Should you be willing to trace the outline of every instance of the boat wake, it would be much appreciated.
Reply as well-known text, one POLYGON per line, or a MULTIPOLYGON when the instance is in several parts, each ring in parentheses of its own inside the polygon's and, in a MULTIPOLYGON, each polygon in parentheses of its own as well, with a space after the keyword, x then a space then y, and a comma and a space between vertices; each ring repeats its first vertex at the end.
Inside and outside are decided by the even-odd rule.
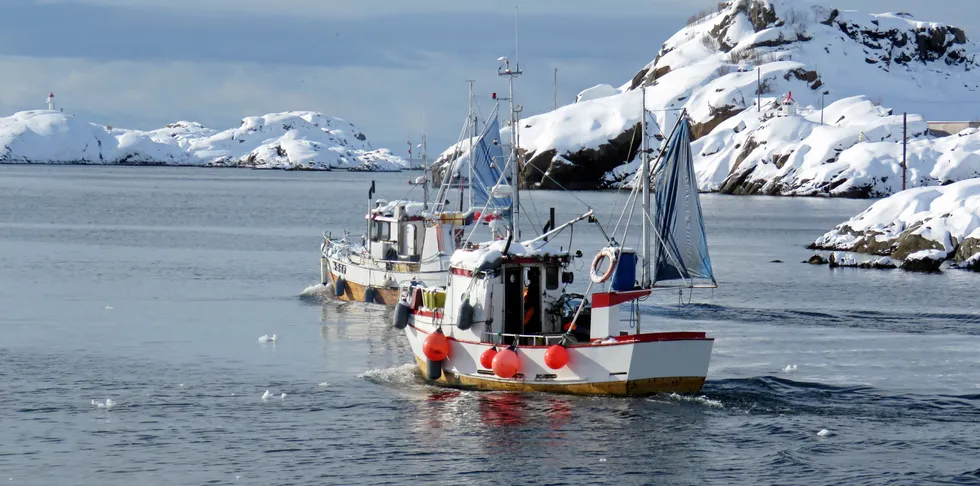
POLYGON ((691 396, 674 393, 672 393, 649 398, 648 400, 658 403, 687 403, 712 408, 716 408, 720 409, 725 408, 723 403, 719 400, 710 398, 704 395, 691 396))
POLYGON ((394 367, 380 369, 372 369, 362 373, 357 377, 376 384, 398 388, 415 387, 422 387, 427 386, 421 376, 415 364, 405 364, 394 367))
POLYGON ((302 290, 298 296, 302 300, 317 302, 322 302, 327 297, 331 295, 332 288, 331 284, 317 284, 308 286, 302 290))
MULTIPOLYGON (((761 376, 752 378, 708 380, 702 390, 707 400, 716 401, 728 410, 751 414, 766 415, 797 415, 871 417, 878 419, 901 419, 905 418, 934 420, 938 417, 947 422, 974 422, 980 419, 980 394, 954 395, 934 395, 895 393, 868 386, 836 386, 813 382, 797 381, 775 376, 761 376)), ((697 396, 687 400, 698 400, 697 396)))
POLYGON ((681 320, 703 320, 725 322, 773 323, 781 325, 825 326, 829 327, 887 331, 892 332, 942 334, 947 333, 971 335, 980 335, 980 314, 958 313, 912 313, 857 310, 846 310, 818 311, 806 309, 776 309, 729 307, 711 304, 690 304, 681 306, 641 306, 641 314, 681 320))

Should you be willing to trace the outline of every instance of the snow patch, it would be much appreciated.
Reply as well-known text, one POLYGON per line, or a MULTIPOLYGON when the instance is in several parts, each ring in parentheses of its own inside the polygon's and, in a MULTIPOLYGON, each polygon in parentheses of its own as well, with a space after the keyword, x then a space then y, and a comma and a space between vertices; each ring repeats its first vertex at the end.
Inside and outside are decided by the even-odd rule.
POLYGON ((347 121, 315 112, 306 111, 275 113, 244 118, 238 128, 221 131, 206 128, 198 123, 181 121, 156 130, 144 131, 115 128, 85 121, 74 115, 56 111, 39 110, 20 112, 0 119, 0 163, 179 165, 295 169, 335 169, 395 171, 407 168, 407 162, 386 149, 373 149, 360 130, 347 121))

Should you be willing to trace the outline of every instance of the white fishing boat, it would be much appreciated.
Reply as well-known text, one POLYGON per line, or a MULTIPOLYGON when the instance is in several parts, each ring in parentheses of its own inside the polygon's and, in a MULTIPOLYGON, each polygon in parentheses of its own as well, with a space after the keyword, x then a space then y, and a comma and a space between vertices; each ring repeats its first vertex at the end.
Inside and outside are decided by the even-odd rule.
MULTIPOLYGON (((423 159, 424 175, 414 183, 423 186, 423 202, 401 199, 392 201, 372 200, 375 188, 373 181, 367 196, 371 206, 366 215, 366 232, 356 242, 347 231, 340 239, 326 233, 321 248, 321 283, 333 285, 334 294, 341 300, 368 302, 393 305, 399 300, 402 284, 411 283, 439 286, 447 283, 450 256, 461 245, 466 230, 487 225, 491 237, 500 220, 511 208, 509 197, 492 197, 489 190, 502 179, 499 167, 504 160, 495 106, 489 123, 476 135, 476 121, 471 105, 463 133, 468 140, 457 142, 454 156, 432 205, 428 196, 429 173, 423 141, 423 159), (459 194, 459 210, 449 210, 449 200, 453 191, 459 194), (464 193, 469 191, 469 207, 464 211, 464 193), (468 168, 467 178, 460 175, 468 168)), ((501 229, 497 234, 502 238, 504 233, 501 229)))
MULTIPOLYGON (((521 242, 518 237, 519 198, 514 190, 507 239, 467 245, 453 252, 446 286, 407 285, 394 314, 394 326, 405 331, 421 373, 431 382, 447 386, 489 390, 536 391, 578 394, 639 395, 661 392, 696 393, 701 389, 707 375, 713 340, 703 332, 673 332, 640 317, 639 302, 658 289, 715 287, 691 157, 689 121, 682 113, 651 170, 646 135, 646 112, 643 108, 643 146, 640 172, 620 221, 628 216, 620 238, 616 228, 609 237, 593 216, 592 210, 538 237, 521 242), (573 278, 569 263, 580 256, 554 247, 554 236, 582 221, 593 222, 609 243, 594 258, 584 296, 566 291, 573 278), (641 252, 622 247, 636 205, 642 221, 641 252), (651 200, 651 175, 655 185, 651 200)), ((513 106, 513 79, 518 73, 505 62, 500 74, 510 77, 511 101, 513 106)), ((508 166, 517 182, 517 155, 515 146, 508 166)), ((512 105, 512 126, 517 118, 512 105)))

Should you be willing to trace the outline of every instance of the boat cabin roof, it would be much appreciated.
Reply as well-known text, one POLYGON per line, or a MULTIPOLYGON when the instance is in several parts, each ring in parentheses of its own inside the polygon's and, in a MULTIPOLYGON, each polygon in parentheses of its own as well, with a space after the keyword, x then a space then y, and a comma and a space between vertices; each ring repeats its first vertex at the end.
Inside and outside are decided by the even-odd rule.
POLYGON ((508 264, 525 265, 535 265, 562 264, 570 261, 570 254, 566 251, 551 248, 548 242, 540 241, 531 243, 511 242, 509 248, 506 240, 497 240, 490 242, 482 243, 475 247, 459 249, 454 252, 451 259, 451 268, 468 271, 477 271, 508 264))

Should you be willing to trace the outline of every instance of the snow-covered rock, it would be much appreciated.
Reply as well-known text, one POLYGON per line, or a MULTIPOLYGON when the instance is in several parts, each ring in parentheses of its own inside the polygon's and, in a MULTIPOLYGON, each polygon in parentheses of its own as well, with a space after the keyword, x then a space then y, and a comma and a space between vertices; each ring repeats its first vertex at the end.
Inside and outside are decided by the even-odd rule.
POLYGON ((620 94, 620 90, 608 84, 600 84, 586 89, 577 94, 576 102, 588 101, 591 100, 620 94))
POLYGON ((640 87, 646 89, 646 107, 657 120, 650 134, 669 129, 684 109, 692 119, 696 168, 701 190, 742 194, 819 195, 869 197, 888 195, 901 189, 902 111, 908 111, 908 185, 938 185, 980 175, 980 137, 974 129, 940 139, 928 135, 925 119, 973 120, 975 106, 956 102, 980 97, 980 47, 960 29, 943 24, 917 21, 905 14, 868 14, 834 9, 797 0, 736 0, 720 4, 720 10, 680 30, 664 43, 656 58, 615 91, 599 86, 583 91, 579 102, 520 120, 520 146, 529 162, 523 173, 525 186, 552 187, 544 173, 565 187, 611 187, 627 181, 635 168, 636 129, 640 120, 640 87), (798 114, 784 116, 782 104, 791 91, 798 114))
POLYGON ((980 272, 980 252, 974 254, 962 262, 961 267, 976 272, 980 272))
POLYGON ((942 253, 944 259, 949 256, 958 261, 964 261, 980 251, 980 179, 972 179, 943 186, 915 188, 900 192, 873 204, 868 209, 839 225, 816 240, 811 247, 819 249, 843 250, 905 258, 917 252, 932 250, 942 253))
POLYGON ((931 249, 933 250, 923 250, 912 253, 906 257, 901 266, 902 269, 910 271, 931 272, 939 271, 940 267, 947 257, 946 251, 931 249))
POLYGON ((199 165, 291 169, 335 169, 396 171, 407 167, 406 161, 385 149, 373 149, 363 133, 347 121, 314 112, 287 112, 244 118, 240 127, 221 131, 206 128, 198 123, 182 121, 151 131, 128 130, 95 124, 60 111, 24 111, 0 119, 0 163, 17 163, 176 165, 199 165))

